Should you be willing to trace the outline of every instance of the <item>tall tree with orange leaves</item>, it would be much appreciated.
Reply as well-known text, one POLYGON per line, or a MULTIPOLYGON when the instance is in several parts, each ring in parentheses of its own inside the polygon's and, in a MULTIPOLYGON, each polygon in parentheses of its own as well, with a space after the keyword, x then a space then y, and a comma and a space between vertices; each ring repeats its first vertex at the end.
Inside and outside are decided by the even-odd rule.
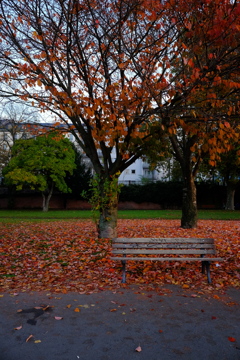
POLYGON ((180 35, 177 42, 179 51, 176 53, 175 66, 172 62, 172 74, 175 78, 175 94, 170 100, 169 107, 159 114, 160 127, 165 128, 171 142, 173 154, 181 166, 183 181, 183 193, 181 226, 185 228, 192 228, 197 226, 197 201, 195 179, 201 163, 204 157, 208 156, 210 165, 214 166, 224 152, 228 152, 233 142, 238 143, 240 124, 239 120, 240 100, 239 65, 239 7, 238 2, 220 1, 213 2, 205 1, 194 1, 185 5, 185 17, 183 16, 182 7, 176 7, 173 18, 180 35))
POLYGON ((209 156, 209 163, 214 166, 224 152, 228 152, 233 142, 237 143, 239 139, 240 122, 239 117, 240 103, 239 62, 239 42, 240 38, 239 15, 239 4, 235 2, 222 1, 210 2, 194 2, 199 7, 190 9, 185 19, 180 12, 176 11, 176 21, 182 23, 179 29, 180 33, 185 23, 185 31, 178 40, 182 46, 182 51, 178 55, 174 72, 182 72, 178 92, 172 100, 174 109, 176 103, 176 112, 170 112, 169 117, 162 121, 168 129, 170 140, 175 157, 179 162, 182 170, 183 180, 183 197, 181 226, 187 228, 197 227, 197 202, 195 180, 201 162, 205 156, 209 156))
MULTIPOLYGON (((198 94, 210 84, 220 82, 232 89, 236 87, 236 81, 228 75, 235 69, 239 59, 239 41, 235 38, 239 28, 240 6, 235 2, 224 0, 208 1, 191 0, 187 2, 180 0, 45 0, 2 0, 0 20, 0 56, 2 89, 4 96, 17 96, 23 99, 30 99, 44 110, 51 110, 60 120, 66 124, 83 150, 90 159, 98 178, 99 199, 105 199, 99 204, 100 216, 98 227, 100 237, 116 237, 117 201, 117 191, 110 192, 105 186, 116 180, 120 173, 136 160, 142 153, 142 146, 152 134, 150 128, 156 114, 160 117, 163 128, 171 132, 187 104, 199 103, 198 94), (197 60, 204 52, 207 64, 197 60), (220 52, 213 52, 217 47, 220 52)), ((204 104, 215 104, 216 96, 211 94, 203 100, 204 104)), ((230 104, 225 105, 230 111, 230 104)))

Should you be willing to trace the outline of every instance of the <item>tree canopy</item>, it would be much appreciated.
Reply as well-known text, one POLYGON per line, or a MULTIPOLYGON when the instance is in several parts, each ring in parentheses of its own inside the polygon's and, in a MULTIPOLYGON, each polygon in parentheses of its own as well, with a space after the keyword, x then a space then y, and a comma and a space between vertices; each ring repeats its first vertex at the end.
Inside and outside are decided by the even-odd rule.
MULTIPOLYGON (((240 46, 239 36, 240 20, 240 5, 237 1, 227 0, 210 1, 206 0, 168 0, 164 1, 154 0, 21 0, 2 0, 0 20, 0 57, 2 92, 5 96, 16 96, 37 103, 44 110, 50 110, 67 125, 86 155, 90 158, 104 194, 104 183, 125 169, 142 154, 142 145, 150 135, 149 124, 154 121, 154 115, 158 115, 162 125, 170 133, 174 133, 176 124, 181 122, 188 132, 197 130, 199 122, 206 124, 215 120, 223 122, 223 132, 231 123, 222 118, 225 113, 235 117, 239 112, 239 103, 236 95, 231 101, 231 95, 239 92, 239 76, 240 46), (219 111, 205 111, 208 107, 219 111), (186 120, 191 114, 191 122, 186 120)), ((111 237, 116 235, 116 201, 114 210, 110 205, 101 210, 102 224, 99 228, 101 236, 111 237)))
POLYGON ((31 189, 36 189, 42 192, 43 196, 43 210, 47 212, 49 203, 54 187, 63 192, 67 192, 70 191, 65 181, 66 176, 69 172, 71 175, 75 166, 75 154, 72 146, 69 140, 65 138, 59 138, 59 135, 53 134, 46 134, 46 135, 24 140, 17 140, 12 148, 12 157, 9 163, 3 170, 4 179, 6 184, 16 185, 17 190, 21 190, 25 186, 30 186, 31 189))

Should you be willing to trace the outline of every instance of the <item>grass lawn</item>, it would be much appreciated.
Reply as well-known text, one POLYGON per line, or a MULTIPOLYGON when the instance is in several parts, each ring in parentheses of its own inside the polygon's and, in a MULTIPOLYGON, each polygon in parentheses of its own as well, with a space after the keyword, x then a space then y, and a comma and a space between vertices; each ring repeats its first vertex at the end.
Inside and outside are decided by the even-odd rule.
MULTIPOLYGON (((64 220, 83 219, 91 219, 91 211, 87 210, 51 210, 48 212, 44 212, 40 210, 0 210, 0 222, 8 222, 13 223, 21 221, 28 221, 32 222, 45 221, 56 221, 64 219, 64 220)), ((119 210, 118 215, 119 219, 181 219, 181 210, 119 210)), ((240 220, 240 211, 211 210, 199 210, 198 215, 199 219, 214 220, 240 220)))

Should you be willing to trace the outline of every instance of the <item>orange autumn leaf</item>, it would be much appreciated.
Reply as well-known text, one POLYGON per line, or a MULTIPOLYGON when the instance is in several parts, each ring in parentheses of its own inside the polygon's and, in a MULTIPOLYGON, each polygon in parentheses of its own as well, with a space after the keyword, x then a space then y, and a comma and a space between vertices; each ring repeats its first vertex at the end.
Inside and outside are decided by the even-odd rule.
POLYGON ((30 342, 28 341, 33 338, 33 335, 29 335, 27 339, 26 338, 26 342, 30 342))

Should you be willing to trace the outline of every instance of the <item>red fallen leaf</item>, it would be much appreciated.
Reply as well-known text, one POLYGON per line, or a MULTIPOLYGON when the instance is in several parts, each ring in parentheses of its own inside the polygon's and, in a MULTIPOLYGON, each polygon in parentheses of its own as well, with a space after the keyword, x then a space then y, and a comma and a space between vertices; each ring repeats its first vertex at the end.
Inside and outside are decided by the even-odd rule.
POLYGON ((161 333, 164 331, 162 330, 157 331, 160 333, 161 333))
POLYGON ((116 309, 110 309, 110 312, 114 312, 118 310, 116 309))
POLYGON ((137 352, 141 352, 142 350, 141 346, 139 346, 134 350, 137 352))
POLYGON ((214 316, 212 316, 212 320, 218 319, 214 316))
POLYGON ((27 343, 32 337, 33 339, 33 335, 29 335, 27 339, 26 340, 27 343))
POLYGON ((18 330, 22 329, 22 325, 19 326, 14 328, 14 330, 18 330))
POLYGON ((64 317, 55 316, 55 318, 54 316, 55 320, 62 320, 63 318, 64 317))
POLYGON ((228 337, 228 340, 231 342, 236 342, 236 339, 233 337, 228 337))

